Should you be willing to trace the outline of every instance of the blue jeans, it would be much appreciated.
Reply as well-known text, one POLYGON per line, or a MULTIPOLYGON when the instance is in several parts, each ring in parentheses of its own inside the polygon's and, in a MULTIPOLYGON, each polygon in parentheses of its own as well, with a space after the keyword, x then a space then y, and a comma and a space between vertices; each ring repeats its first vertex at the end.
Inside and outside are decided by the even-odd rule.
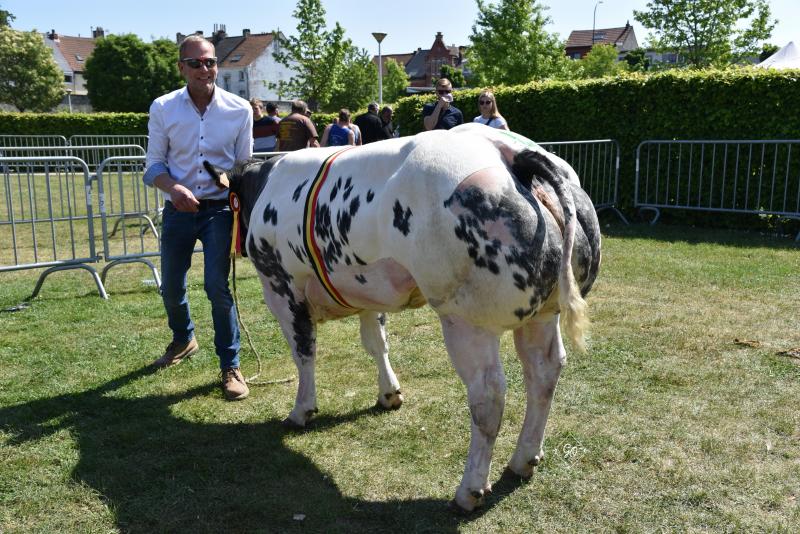
POLYGON ((198 239, 202 242, 204 258, 204 287, 212 308, 212 316, 215 334, 214 341, 221 369, 239 367, 240 336, 235 305, 228 285, 230 266, 229 257, 233 217, 229 207, 225 206, 205 208, 196 213, 178 212, 170 202, 166 202, 163 212, 163 223, 161 235, 161 255, 162 283, 161 292, 170 328, 173 333, 173 343, 186 343, 194 337, 194 324, 191 318, 186 288, 188 271, 191 265, 194 248, 198 239))

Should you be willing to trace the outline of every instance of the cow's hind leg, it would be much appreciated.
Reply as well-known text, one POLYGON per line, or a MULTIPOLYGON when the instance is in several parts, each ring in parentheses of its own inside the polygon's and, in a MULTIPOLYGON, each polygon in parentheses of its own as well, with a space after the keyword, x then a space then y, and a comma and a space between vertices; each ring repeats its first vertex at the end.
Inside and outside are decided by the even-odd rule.
POLYGON ((455 503, 464 510, 469 511, 482 504, 485 493, 490 491, 489 474, 494 444, 500 427, 505 401, 506 383, 499 355, 499 337, 493 333, 474 326, 455 316, 440 317, 448 353, 456 371, 466 386, 471 416, 471 440, 463 478, 456 492, 455 503))
POLYGON ((388 346, 385 328, 385 314, 372 311, 362 311, 360 315, 360 329, 362 344, 367 351, 375 360, 378 370, 378 377, 379 393, 377 403, 379 407, 386 409, 399 409, 403 402, 403 397, 401 393, 398 380, 390 364, 388 357, 388 346))
POLYGON ((557 382, 566 359, 566 355, 558 324, 558 315, 546 322, 532 321, 514 331, 514 341, 518 356, 521 362, 526 386, 527 401, 525 418, 515 451, 508 467, 519 476, 527 478, 532 475, 533 468, 543 460, 543 440, 545 428, 557 382))
POLYGON ((278 322, 290 348, 292 356, 298 371, 298 387, 295 404, 284 424, 291 427, 302 428, 317 411, 315 377, 316 337, 316 324, 312 321, 306 302, 299 299, 292 286, 276 284, 269 278, 260 273, 265 301, 278 322))

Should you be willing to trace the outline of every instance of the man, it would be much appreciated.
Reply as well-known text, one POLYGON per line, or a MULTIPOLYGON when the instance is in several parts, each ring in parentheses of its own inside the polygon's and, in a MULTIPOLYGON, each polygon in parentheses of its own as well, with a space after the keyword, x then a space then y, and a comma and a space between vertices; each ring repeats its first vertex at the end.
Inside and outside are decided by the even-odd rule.
POLYGON ((451 82, 446 78, 440 78, 436 83, 437 100, 436 103, 425 104, 423 108, 423 124, 426 130, 441 129, 448 130, 464 122, 462 112, 452 105, 453 98, 452 95, 453 88, 451 82))
POLYGON ((378 102, 373 102, 368 105, 367 112, 358 116, 354 121, 361 131, 362 137, 362 144, 366 144, 384 139, 383 125, 378 114, 378 102))
POLYGON ((254 141, 253 152, 273 152, 275 150, 280 119, 277 115, 277 108, 275 104, 271 102, 266 104, 267 115, 263 115, 264 109, 264 105, 262 101, 256 98, 252 98, 250 102, 253 112, 253 137, 254 141))
POLYGON ((291 114, 281 120, 279 125, 277 151, 291 151, 298 150, 309 147, 319 147, 318 134, 314 124, 307 115, 308 108, 305 102, 301 100, 294 100, 292 103, 292 110, 291 114))
POLYGON ((218 69, 214 46, 200 36, 191 36, 182 41, 178 66, 187 86, 156 99, 150 107, 149 124, 149 141, 144 182, 161 190, 165 199, 161 237, 162 296, 173 339, 163 355, 152 364, 162 369, 179 363, 198 351, 194 324, 190 315, 186 283, 196 241, 202 241, 204 260, 204 286, 212 308, 215 348, 220 361, 223 393, 228 400, 243 400, 250 392, 239 368, 240 339, 235 306, 228 285, 230 240, 233 219, 225 192, 218 189, 202 165, 204 160, 224 169, 231 169, 235 162, 252 157, 252 111, 247 101, 215 86, 218 69))
POLYGON ((383 139, 389 139, 395 137, 395 127, 392 121, 393 115, 393 111, 391 107, 387 105, 382 108, 381 111, 380 116, 382 124, 382 135, 383 139))

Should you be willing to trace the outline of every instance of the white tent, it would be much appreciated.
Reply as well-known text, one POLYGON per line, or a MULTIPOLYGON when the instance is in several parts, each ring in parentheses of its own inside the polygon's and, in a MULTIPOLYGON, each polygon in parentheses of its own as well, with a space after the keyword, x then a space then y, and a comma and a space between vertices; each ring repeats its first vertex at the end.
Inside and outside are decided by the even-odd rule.
POLYGON ((785 69, 800 68, 800 49, 791 41, 764 61, 756 65, 757 67, 766 68, 785 69))

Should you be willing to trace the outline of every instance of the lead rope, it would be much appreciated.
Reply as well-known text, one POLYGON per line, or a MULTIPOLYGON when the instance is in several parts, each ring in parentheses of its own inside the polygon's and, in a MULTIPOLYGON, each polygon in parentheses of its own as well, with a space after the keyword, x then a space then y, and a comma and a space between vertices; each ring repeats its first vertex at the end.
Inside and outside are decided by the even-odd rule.
POLYGON ((232 278, 233 298, 236 310, 237 320, 241 330, 244 332, 249 346, 256 358, 257 362, 257 373, 249 378, 245 379, 245 382, 251 385, 272 385, 292 382, 294 377, 263 381, 255 381, 262 374, 262 361, 259 353, 254 346, 250 333, 243 321, 240 313, 239 308, 236 280, 236 254, 240 252, 239 231, 239 220, 240 203, 237 195, 231 192, 229 198, 230 204, 233 214, 233 225, 230 254, 230 258, 232 270, 232 278))

